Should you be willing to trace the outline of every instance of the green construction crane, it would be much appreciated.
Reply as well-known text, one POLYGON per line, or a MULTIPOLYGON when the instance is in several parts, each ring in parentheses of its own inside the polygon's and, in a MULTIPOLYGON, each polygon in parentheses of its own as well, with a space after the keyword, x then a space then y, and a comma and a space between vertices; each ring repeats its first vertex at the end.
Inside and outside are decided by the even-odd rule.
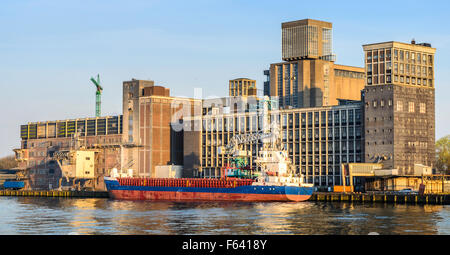
POLYGON ((100 85, 100 79, 98 74, 97 76, 97 80, 95 80, 92 76, 90 80, 93 82, 97 89, 96 92, 96 117, 100 117, 101 115, 101 96, 103 88, 100 85))

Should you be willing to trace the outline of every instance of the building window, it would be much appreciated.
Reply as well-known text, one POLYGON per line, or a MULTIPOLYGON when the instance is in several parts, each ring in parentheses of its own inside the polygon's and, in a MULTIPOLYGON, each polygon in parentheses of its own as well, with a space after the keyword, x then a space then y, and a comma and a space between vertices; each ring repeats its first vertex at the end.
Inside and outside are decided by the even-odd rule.
POLYGON ((424 103, 420 103, 420 113, 426 113, 426 104, 424 103))
POLYGON ((379 52, 375 51, 373 53, 373 61, 376 62, 378 61, 378 53, 379 52))
POLYGON ((131 110, 128 111, 129 116, 128 121, 128 142, 131 143, 133 142, 133 111, 131 110))
POLYGON ((392 67, 391 62, 387 62, 386 65, 386 73, 391 73, 391 71, 392 67))
POLYGON ((403 105, 401 101, 397 101, 397 111, 403 111, 403 105))
POLYGON ((386 83, 391 83, 391 75, 387 75, 386 78, 386 83))
POLYGON ((409 102, 408 107, 408 111, 410 112, 414 112, 414 102, 409 102))
POLYGON ((373 102, 373 107, 376 108, 377 106, 377 101, 375 99, 373 102))

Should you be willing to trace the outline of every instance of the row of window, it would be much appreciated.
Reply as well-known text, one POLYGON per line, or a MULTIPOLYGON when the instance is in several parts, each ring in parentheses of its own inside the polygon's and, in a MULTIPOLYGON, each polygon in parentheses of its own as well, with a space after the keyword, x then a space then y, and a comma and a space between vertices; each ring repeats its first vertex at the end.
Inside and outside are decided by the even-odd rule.
MULTIPOLYGON (((391 129, 385 128, 387 129, 380 129, 382 133, 392 133, 392 129, 391 129)), ((373 128, 372 133, 377 133, 378 129, 374 129, 373 128)), ((368 129, 366 130, 367 134, 370 134, 371 133, 370 129, 368 129)), ((392 145, 392 142, 391 143, 392 145)))
MULTIPOLYGON (((406 110, 411 113, 417 112, 416 111, 414 102, 408 102, 406 106, 405 106, 408 109, 404 109, 404 105, 402 101, 398 100, 396 106, 396 111, 400 112, 406 110)), ((372 106, 373 108, 382 107, 386 106, 386 101, 383 99, 379 100, 373 100, 372 102, 372 106)), ((426 113, 426 103, 419 103, 419 109, 418 109, 420 113, 426 113)), ((387 100, 387 106, 390 107, 394 104, 392 104, 392 99, 388 99, 390 100, 387 100)), ((366 102, 366 107, 368 107, 370 102, 366 102)))
POLYGON ((364 79, 365 75, 364 73, 352 71, 336 69, 334 70, 335 76, 342 77, 353 78, 360 79, 364 79))
MULTIPOLYGON (((405 104, 405 107, 407 107, 407 109, 404 109, 404 106, 403 102, 401 101, 397 101, 397 106, 396 110, 399 112, 404 111, 404 110, 408 112, 410 113, 414 113, 416 111, 415 106, 415 102, 408 102, 406 106, 405 104)), ((426 113, 426 104, 424 103, 419 103, 419 112, 422 113, 426 113)))
MULTIPOLYGON (((283 145, 290 154, 294 154, 294 147, 295 149, 295 154, 304 153, 308 152, 310 154, 314 152, 318 154, 320 150, 323 153, 332 153, 334 148, 334 153, 347 152, 347 151, 351 152, 355 151, 360 153, 361 149, 360 138, 356 140, 342 141, 319 141, 311 142, 311 141, 299 143, 291 140, 288 142, 283 142, 283 145)), ((222 146, 221 141, 217 141, 217 142, 213 140, 203 144, 202 151, 202 155, 217 155, 218 149, 214 146, 222 146)), ((257 147, 255 142, 252 145, 248 144, 242 148, 256 155, 257 152, 262 145, 259 141, 257 147)), ((391 132, 392 130, 388 131, 391 132)))
MULTIPOLYGON (((344 155, 329 156, 320 160, 319 156, 314 157, 312 156, 304 156, 300 157, 299 155, 291 156, 291 159, 294 166, 317 166, 315 167, 323 166, 327 166, 338 165, 342 163, 361 162, 361 154, 342 154, 344 155)), ((202 160, 202 167, 216 166, 220 167, 223 166, 223 163, 228 162, 232 158, 212 158, 204 157, 202 160)), ((256 166, 256 162, 254 160, 251 166, 256 166)))
MULTIPOLYGON (((350 143, 352 141, 350 140, 361 139, 361 131, 360 127, 356 127, 358 128, 354 130, 349 128, 348 134, 344 128, 340 133, 339 129, 334 131, 334 137, 332 131, 329 131, 327 136, 324 132, 319 139, 319 133, 313 134, 309 132, 307 137, 306 132, 302 132, 301 138, 298 131, 294 139, 292 132, 289 136, 285 133, 283 133, 283 142, 294 142, 303 141, 301 142, 314 141, 318 142, 321 141, 329 141, 329 142, 342 140, 346 142, 348 139, 350 143)), ((220 146, 228 144, 229 140, 227 139, 232 137, 232 135, 228 136, 227 134, 224 134, 223 141, 221 135, 216 139, 212 139, 209 134, 207 139, 204 134, 202 141, 203 146, 220 146)), ((257 144, 256 142, 252 144, 257 144)), ((260 144, 260 142, 257 143, 260 144)))
MULTIPOLYGON (((401 83, 409 85, 414 85, 427 86, 432 87, 433 85, 432 79, 430 79, 406 76, 401 75, 403 76, 394 75, 394 82, 397 83, 401 83)), ((367 78, 367 84, 369 85, 384 84, 388 84, 392 83, 392 80, 391 75, 378 75, 380 76, 375 75, 375 76, 367 78)))
POLYGON ((77 132, 81 136, 92 136, 112 134, 118 134, 122 133, 122 116, 115 116, 117 117, 101 118, 89 120, 66 121, 38 124, 21 125, 20 130, 22 140, 31 139, 48 138, 65 137, 69 137, 77 132))
MULTIPOLYGON (((427 65, 433 65, 433 55, 418 52, 394 49, 394 54, 393 59, 396 61, 400 61, 408 63, 427 65)), ((366 51, 366 63, 373 63, 387 61, 391 61, 391 49, 378 49, 380 50, 366 51)))
MULTIPOLYGON (((402 64, 394 63, 394 69, 393 73, 396 74, 404 74, 411 75, 427 77, 426 76, 432 77, 433 75, 433 68, 431 67, 422 66, 418 65, 402 64)), ((392 73, 392 69, 391 62, 385 62, 387 63, 373 64, 367 64, 367 68, 366 71, 368 76, 382 74, 390 74, 392 73)))
MULTIPOLYGON (((72 142, 67 140, 68 139, 67 137, 66 141, 51 141, 45 140, 42 142, 30 142, 26 140, 25 139, 22 143, 22 149, 41 148, 47 148, 52 146, 56 146, 60 148, 66 148, 70 147, 72 142)), ((103 137, 105 136, 101 137, 97 137, 93 139, 87 139, 86 144, 88 146, 90 146, 94 144, 113 144, 120 143, 121 141, 121 137, 117 136, 115 138, 103 137)), ((30 151, 29 157, 36 156, 40 155, 39 156, 43 153, 41 152, 36 152, 30 151)))
POLYGON ((419 76, 424 76, 422 77, 428 76, 432 77, 433 75, 433 68, 431 67, 422 66, 418 65, 402 64, 394 63, 394 73, 397 74, 409 74, 419 76))
MULTIPOLYGON (((361 121, 361 109, 351 109, 349 110, 312 112, 304 113, 278 114, 274 114, 270 115, 269 123, 265 123, 268 125, 273 122, 280 123, 280 120, 283 128, 288 127, 293 128, 295 123, 296 128, 300 127, 325 126, 343 126, 356 124, 357 126, 361 121)), ((216 131, 238 131, 242 132, 247 131, 255 131, 263 129, 264 121, 263 116, 258 116, 254 115, 252 116, 230 117, 223 117, 203 119, 202 123, 202 127, 203 132, 216 131)))
POLYGON ((417 85, 427 86, 432 87, 433 85, 432 79, 423 79, 414 77, 404 76, 399 76, 395 75, 394 77, 394 81, 397 82, 408 84, 417 85))

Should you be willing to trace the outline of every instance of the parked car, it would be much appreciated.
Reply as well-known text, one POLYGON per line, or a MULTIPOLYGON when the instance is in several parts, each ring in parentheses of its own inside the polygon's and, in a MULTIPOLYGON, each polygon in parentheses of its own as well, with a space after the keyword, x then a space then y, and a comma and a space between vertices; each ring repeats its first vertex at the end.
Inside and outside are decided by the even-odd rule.
POLYGON ((405 194, 418 194, 418 192, 413 190, 410 188, 405 188, 407 189, 403 189, 399 191, 398 192, 398 193, 405 194))

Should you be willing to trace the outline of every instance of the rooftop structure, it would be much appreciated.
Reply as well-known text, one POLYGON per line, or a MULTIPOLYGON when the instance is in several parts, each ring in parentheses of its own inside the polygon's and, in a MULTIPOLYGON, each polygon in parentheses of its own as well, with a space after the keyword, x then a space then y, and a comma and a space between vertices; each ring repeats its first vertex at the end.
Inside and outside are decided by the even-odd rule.
POLYGON ((282 23, 282 59, 286 61, 305 59, 323 59, 329 61, 335 61, 335 57, 332 53, 332 23, 317 20, 307 19, 301 20, 282 23))
POLYGON ((274 63, 270 65, 270 69, 263 72, 267 77, 267 81, 264 82, 264 95, 279 98, 279 104, 281 108, 291 108, 314 107, 338 105, 338 99, 360 100, 360 92, 363 88, 365 84, 365 77, 364 68, 341 65, 335 64, 335 57, 332 53, 332 24, 328 22, 308 19, 282 23, 282 60, 287 62, 274 63))
POLYGON ((255 96, 257 95, 256 82, 257 81, 246 78, 237 78, 239 79, 230 80, 229 83, 229 96, 255 96))

